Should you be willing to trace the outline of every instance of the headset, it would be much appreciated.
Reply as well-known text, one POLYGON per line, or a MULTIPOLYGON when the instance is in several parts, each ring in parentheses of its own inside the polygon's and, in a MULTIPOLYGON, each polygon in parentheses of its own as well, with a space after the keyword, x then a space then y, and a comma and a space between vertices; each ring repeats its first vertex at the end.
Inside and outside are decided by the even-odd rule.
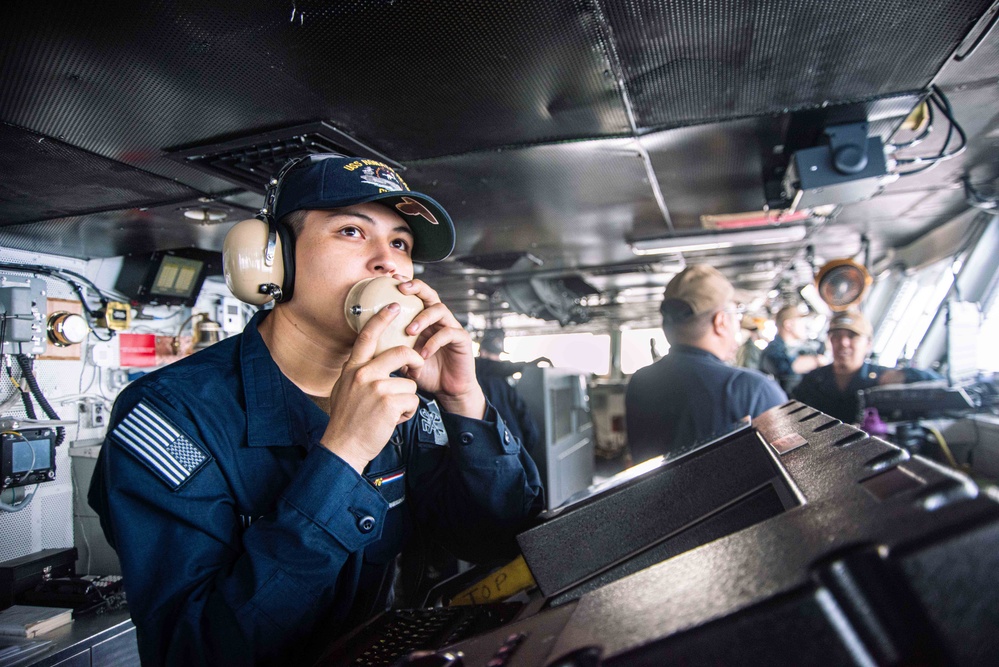
POLYGON ((226 235, 223 245, 223 270, 227 286, 238 299, 252 305, 261 306, 272 300, 276 302, 286 302, 293 297, 295 278, 295 243, 294 232, 285 225, 280 224, 275 215, 277 202, 284 180, 289 173, 305 161, 313 162, 331 157, 348 157, 337 153, 308 154, 289 160, 268 183, 263 206, 255 217, 241 221, 232 227, 226 235))

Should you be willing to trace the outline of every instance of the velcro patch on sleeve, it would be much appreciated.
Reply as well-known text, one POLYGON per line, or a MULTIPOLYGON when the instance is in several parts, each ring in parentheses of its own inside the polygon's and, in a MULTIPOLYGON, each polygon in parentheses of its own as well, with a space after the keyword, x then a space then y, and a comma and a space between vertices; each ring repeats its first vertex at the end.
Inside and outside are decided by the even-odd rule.
POLYGON ((160 413, 144 401, 140 401, 114 429, 112 435, 132 454, 173 490, 177 489, 201 469, 210 458, 203 449, 160 413))

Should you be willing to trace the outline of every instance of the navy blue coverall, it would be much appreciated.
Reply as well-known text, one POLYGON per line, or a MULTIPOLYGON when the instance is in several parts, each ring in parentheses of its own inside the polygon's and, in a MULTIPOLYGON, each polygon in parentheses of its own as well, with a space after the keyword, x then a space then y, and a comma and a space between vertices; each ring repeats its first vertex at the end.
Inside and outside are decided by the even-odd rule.
POLYGON ((299 664, 349 628, 386 607, 395 557, 415 531, 442 541, 462 559, 479 560, 510 552, 516 531, 544 506, 537 468, 490 405, 483 421, 440 412, 435 402, 423 398, 414 418, 396 428, 390 441, 361 475, 319 443, 329 417, 277 368, 256 328, 267 312, 261 312, 241 334, 144 377, 127 387, 117 399, 88 498, 120 559, 132 618, 137 626, 140 655, 144 665, 299 664))

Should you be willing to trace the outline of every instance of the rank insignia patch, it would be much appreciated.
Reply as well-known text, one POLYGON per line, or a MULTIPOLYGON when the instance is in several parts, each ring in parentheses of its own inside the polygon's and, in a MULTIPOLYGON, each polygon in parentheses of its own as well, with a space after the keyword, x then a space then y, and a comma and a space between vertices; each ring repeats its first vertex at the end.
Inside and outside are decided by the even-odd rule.
POLYGON ((437 445, 446 445, 448 442, 447 434, 443 424, 441 416, 435 402, 429 402, 426 407, 420 407, 418 413, 419 427, 421 440, 432 441, 437 445))

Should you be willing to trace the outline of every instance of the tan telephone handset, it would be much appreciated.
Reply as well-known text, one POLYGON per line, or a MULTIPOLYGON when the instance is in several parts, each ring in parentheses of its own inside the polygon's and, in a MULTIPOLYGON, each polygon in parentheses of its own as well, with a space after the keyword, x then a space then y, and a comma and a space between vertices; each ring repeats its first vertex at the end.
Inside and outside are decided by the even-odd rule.
POLYGON ((382 334, 376 347, 375 354, 379 354, 393 347, 403 345, 414 348, 418 337, 405 334, 405 329, 424 308, 424 302, 417 296, 404 294, 398 290, 398 285, 404 282, 388 276, 381 276, 363 280, 354 285, 349 292, 345 302, 344 311, 349 326, 358 333, 371 317, 392 302, 400 304, 401 311, 382 334))

